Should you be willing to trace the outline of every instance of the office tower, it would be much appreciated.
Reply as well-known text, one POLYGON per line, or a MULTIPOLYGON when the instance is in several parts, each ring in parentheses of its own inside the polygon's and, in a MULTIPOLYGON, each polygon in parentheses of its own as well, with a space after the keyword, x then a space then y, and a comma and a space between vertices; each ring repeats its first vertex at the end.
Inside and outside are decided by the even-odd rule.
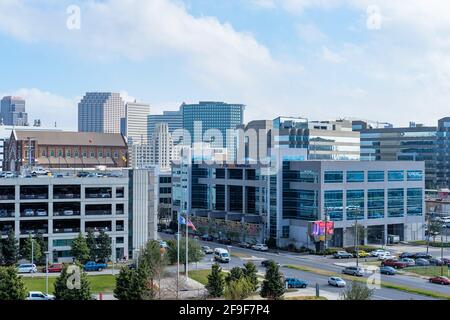
POLYGON ((237 147, 237 161, 244 163, 251 163, 265 161, 269 156, 270 158, 269 150, 272 145, 271 134, 273 127, 273 122, 270 120, 254 120, 246 124, 238 125, 236 128, 243 131, 238 134, 237 147))
POLYGON ((148 141, 150 141, 154 131, 156 123, 167 123, 170 133, 173 133, 177 129, 183 129, 183 115, 181 110, 176 111, 164 111, 162 115, 148 115, 148 127, 147 131, 148 135, 148 141))
POLYGON ((157 123, 154 130, 150 144, 151 164, 159 166, 162 170, 170 168, 171 160, 172 160, 173 144, 172 140, 167 123, 157 123))
POLYGON ((438 146, 436 157, 436 186, 440 188, 450 188, 450 117, 446 117, 438 120, 437 135, 437 148, 438 146))
POLYGON ((25 111, 25 100, 19 97, 9 96, 5 96, 1 101, 1 122, 3 125, 22 126, 28 126, 28 115, 25 111))
POLYGON ((273 120, 272 141, 274 144, 282 148, 306 148, 308 151, 308 160, 359 160, 360 156, 360 136, 359 132, 352 131, 352 123, 346 120, 326 121, 309 121, 303 118, 280 117, 273 120))
POLYGON ((121 133, 121 118, 125 117, 125 105, 119 93, 97 92, 87 92, 78 105, 78 131, 81 132, 117 133, 121 133))

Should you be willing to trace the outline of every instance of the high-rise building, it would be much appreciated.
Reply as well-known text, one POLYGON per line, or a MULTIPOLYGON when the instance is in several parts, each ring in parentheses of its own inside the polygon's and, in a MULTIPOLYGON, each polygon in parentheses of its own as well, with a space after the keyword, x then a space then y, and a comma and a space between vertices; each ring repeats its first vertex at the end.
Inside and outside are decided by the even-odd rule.
POLYGON ((9 96, 5 96, 1 101, 1 122, 3 125, 24 126, 28 126, 28 115, 25 111, 25 100, 19 97, 9 96))
POLYGON ((87 92, 78 105, 78 131, 81 132, 117 133, 121 133, 121 120, 125 115, 125 105, 119 93, 101 92, 87 92))
POLYGON ((177 129, 183 129, 183 115, 181 110, 177 111, 164 111, 162 115, 148 115, 147 124, 148 141, 150 141, 155 129, 156 123, 167 123, 170 133, 173 133, 177 129))
POLYGON ((446 117, 438 120, 437 135, 437 147, 436 176, 436 186, 443 188, 450 188, 450 117, 446 117))
POLYGON ((172 158, 173 148, 173 142, 169 130, 167 123, 157 123, 154 130, 150 144, 150 148, 151 164, 159 166, 162 169, 166 169, 170 168, 172 158))

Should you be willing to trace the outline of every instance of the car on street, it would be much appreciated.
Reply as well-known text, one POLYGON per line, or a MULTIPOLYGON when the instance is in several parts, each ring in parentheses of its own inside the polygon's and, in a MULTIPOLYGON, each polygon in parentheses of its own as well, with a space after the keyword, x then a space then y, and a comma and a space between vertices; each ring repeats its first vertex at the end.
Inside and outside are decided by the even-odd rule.
POLYGON ((99 263, 92 261, 88 261, 84 266, 84 271, 88 272, 91 271, 101 271, 107 268, 107 265, 104 263, 99 263))
POLYGON ((415 253, 408 252, 404 252, 400 254, 399 257, 400 259, 407 258, 414 258, 415 254, 415 253))
POLYGON ((358 251, 354 253, 354 257, 365 258, 371 255, 367 252, 363 250, 358 250, 358 251))
POLYGON ((438 258, 433 258, 428 260, 430 264, 430 265, 437 266, 441 266, 445 265, 444 261, 438 258))
POLYGON ((417 253, 415 254, 414 255, 414 259, 424 259, 428 260, 433 258, 433 256, 429 254, 425 253, 417 253))
POLYGON ((214 260, 217 261, 224 263, 229 263, 230 261, 230 255, 228 251, 228 250, 221 248, 215 248, 214 251, 214 260))
POLYGON ((266 269, 272 261, 274 263, 279 267, 281 266, 280 263, 276 262, 273 260, 264 260, 262 261, 261 262, 261 266, 265 267, 266 269))
POLYGON ((415 265, 418 266, 430 266, 430 262, 428 260, 421 258, 419 258, 415 260, 415 265))
POLYGON ((399 261, 407 264, 409 267, 414 266, 416 265, 414 264, 416 264, 414 259, 410 258, 401 258, 399 261))
POLYGON ((201 236, 201 239, 204 241, 213 241, 213 237, 212 236, 208 234, 205 234, 201 236))
POLYGON ((450 258, 443 258, 442 260, 446 265, 450 265, 450 258))
POLYGON ((18 269, 18 273, 35 273, 37 272, 37 268, 35 264, 19 264, 18 269))
POLYGON ((60 273, 62 271, 63 267, 63 265, 61 264, 51 264, 47 269, 49 273, 60 273))
POLYGON ((346 285, 346 283, 342 278, 338 277, 332 277, 328 278, 328 284, 332 286, 339 287, 345 287, 346 285))
POLYGON ((390 252, 385 250, 379 249, 373 251, 371 251, 370 254, 372 257, 378 257, 379 255, 390 254, 390 252))
POLYGON ((238 246, 242 248, 250 249, 252 246, 253 245, 247 242, 240 242, 238 246))
POLYGON ((333 255, 334 258, 338 259, 353 258, 353 254, 349 253, 345 251, 338 251, 333 254, 333 255))
POLYGON ((48 175, 49 173, 49 171, 41 167, 38 167, 34 169, 30 172, 32 174, 30 175, 35 175, 39 176, 39 175, 43 176, 44 175, 48 175))
POLYGON ((217 241, 221 244, 230 245, 232 244, 232 240, 230 239, 220 239, 217 241))
POLYGON ((343 274, 347 274, 349 275, 361 277, 364 275, 364 271, 363 268, 354 266, 350 266, 343 269, 342 272, 343 274))
POLYGON ((55 296, 53 295, 48 295, 43 293, 39 291, 30 291, 27 296, 26 299, 27 300, 43 301, 50 300, 55 300, 55 296))
POLYGON ((258 243, 260 244, 256 244, 252 246, 252 249, 258 251, 268 251, 268 246, 264 244, 258 243))
POLYGON ((444 285, 450 285, 450 279, 444 276, 436 276, 438 277, 433 277, 429 279, 429 282, 432 283, 444 285))
POLYGON ((381 262, 381 266, 387 266, 392 267, 396 269, 402 269, 408 267, 408 265, 407 263, 392 259, 388 259, 381 262))
POLYGON ((212 254, 214 253, 213 249, 208 246, 202 246, 202 250, 204 254, 212 254))
POLYGON ((305 288, 308 286, 308 282, 307 281, 295 278, 287 278, 286 277, 285 282, 288 288, 305 288))
POLYGON ((397 273, 396 269, 392 268, 394 267, 388 266, 381 266, 379 270, 381 274, 391 275, 395 275, 397 273))

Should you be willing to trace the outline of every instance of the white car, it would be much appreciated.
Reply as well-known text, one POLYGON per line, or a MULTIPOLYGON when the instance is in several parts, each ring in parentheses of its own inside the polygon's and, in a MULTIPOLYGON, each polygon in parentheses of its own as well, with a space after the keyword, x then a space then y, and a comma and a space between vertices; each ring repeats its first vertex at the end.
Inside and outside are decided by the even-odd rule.
POLYGON ((47 216, 47 211, 44 209, 39 209, 36 211, 36 215, 39 216, 47 216))
POLYGON ((30 291, 27 296, 26 300, 37 300, 41 301, 50 300, 55 300, 55 296, 53 295, 48 295, 43 293, 39 291, 30 291))
POLYGON ((378 256, 378 260, 382 261, 394 259, 394 260, 398 258, 397 257, 392 255, 391 253, 387 252, 388 253, 381 254, 378 256))
POLYGON ((332 286, 339 287, 344 287, 346 286, 346 282, 343 279, 339 277, 330 277, 328 280, 328 284, 332 286))
POLYGON ((33 209, 25 209, 24 214, 24 216, 34 216, 35 212, 33 209))
POLYGON ((372 251, 371 250, 370 255, 373 257, 379 257, 380 255, 389 254, 391 253, 385 250, 379 249, 376 250, 372 251))
POLYGON ((268 249, 267 245, 263 244, 256 244, 252 246, 253 251, 254 250, 261 251, 268 251, 268 249))
POLYGON ((18 273, 35 273, 37 272, 37 268, 35 264, 20 264, 18 267, 18 273))
POLYGON ((48 175, 49 171, 43 168, 36 168, 30 172, 32 173, 30 174, 35 175, 48 175))

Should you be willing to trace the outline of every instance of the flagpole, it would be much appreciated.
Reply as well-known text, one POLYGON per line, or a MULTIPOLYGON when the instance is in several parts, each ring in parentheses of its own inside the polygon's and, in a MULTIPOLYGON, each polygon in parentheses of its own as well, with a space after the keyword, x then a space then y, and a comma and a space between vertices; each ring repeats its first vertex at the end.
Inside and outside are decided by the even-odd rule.
POLYGON ((188 211, 189 203, 189 198, 188 200, 188 204, 186 210, 186 222, 185 220, 186 226, 186 246, 185 250, 186 272, 186 282, 187 284, 188 274, 188 263, 189 261, 188 256, 189 258, 188 251, 188 242, 189 234, 188 223, 189 219, 188 215, 189 209, 188 211))
POLYGON ((177 292, 176 297, 177 295, 177 301, 179 298, 179 283, 180 265, 180 213, 178 209, 177 216, 177 226, 178 230, 177 231, 177 292))

